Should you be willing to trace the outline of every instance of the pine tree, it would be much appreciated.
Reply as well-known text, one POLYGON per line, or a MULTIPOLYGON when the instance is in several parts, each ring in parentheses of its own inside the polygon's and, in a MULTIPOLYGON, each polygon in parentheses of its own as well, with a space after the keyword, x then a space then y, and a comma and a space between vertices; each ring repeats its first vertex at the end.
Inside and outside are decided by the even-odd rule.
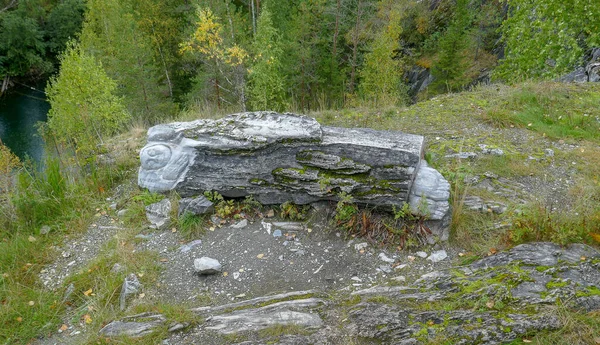
POLYGON ((257 24, 257 33, 254 40, 253 46, 254 60, 249 72, 249 85, 250 105, 253 110, 273 110, 280 111, 286 108, 286 104, 284 84, 284 77, 281 67, 281 59, 282 51, 280 43, 280 36, 278 31, 273 25, 271 13, 267 5, 263 5, 262 11, 259 16, 257 24))
POLYGON ((449 91, 456 90, 463 86, 466 81, 462 78, 466 64, 464 63, 462 54, 464 49, 468 47, 467 42, 467 32, 471 25, 472 15, 469 11, 469 0, 457 0, 452 22, 440 40, 438 47, 439 53, 438 59, 433 67, 432 73, 436 79, 433 86, 443 91, 449 91))
POLYGON ((135 117, 151 123, 157 122, 174 113, 176 108, 168 98, 168 88, 158 83, 161 74, 161 69, 155 62, 150 39, 138 26, 127 3, 116 0, 89 0, 88 9, 81 36, 81 48, 99 60, 108 74, 119 84, 119 94, 124 96, 124 101, 130 113, 135 117))

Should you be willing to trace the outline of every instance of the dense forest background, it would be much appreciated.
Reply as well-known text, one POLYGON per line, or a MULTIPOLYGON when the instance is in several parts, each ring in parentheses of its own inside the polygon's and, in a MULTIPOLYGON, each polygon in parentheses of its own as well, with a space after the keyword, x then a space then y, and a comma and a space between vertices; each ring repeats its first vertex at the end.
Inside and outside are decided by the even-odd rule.
MULTIPOLYGON (((248 0, 0 0, 0 82, 3 90, 15 84, 44 81, 51 76, 47 92, 52 104, 51 119, 75 111, 97 119, 95 134, 103 134, 102 121, 110 124, 109 133, 117 124, 132 118, 152 123, 171 116, 184 108, 210 107, 231 110, 296 110, 327 109, 361 105, 379 106, 404 104, 441 93, 461 90, 491 79, 510 82, 533 78, 554 78, 576 67, 589 49, 600 45, 600 7, 589 1, 473 0, 303 0, 294 1, 248 0)), ((64 122, 55 129, 64 130, 64 122)))

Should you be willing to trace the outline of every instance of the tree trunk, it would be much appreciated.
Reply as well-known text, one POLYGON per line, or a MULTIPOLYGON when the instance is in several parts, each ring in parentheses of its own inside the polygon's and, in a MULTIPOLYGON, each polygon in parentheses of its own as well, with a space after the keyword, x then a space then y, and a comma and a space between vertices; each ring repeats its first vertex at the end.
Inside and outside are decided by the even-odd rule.
POLYGON ((351 73, 349 85, 349 92, 353 94, 355 87, 356 72, 357 62, 357 53, 358 49, 360 24, 361 12, 361 0, 359 0, 357 6, 356 18, 353 36, 352 60, 351 65, 351 73))

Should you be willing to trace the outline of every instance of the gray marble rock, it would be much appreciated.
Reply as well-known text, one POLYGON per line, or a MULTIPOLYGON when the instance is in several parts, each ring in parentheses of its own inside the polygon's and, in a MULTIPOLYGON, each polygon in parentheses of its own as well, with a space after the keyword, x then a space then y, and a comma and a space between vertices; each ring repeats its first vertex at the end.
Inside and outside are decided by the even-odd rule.
POLYGON ((202 275, 215 274, 221 272, 222 268, 221 264, 218 260, 207 257, 202 257, 199 259, 195 259, 194 264, 195 272, 202 275))
POLYGON ((179 200, 179 204, 178 215, 180 217, 187 212, 195 215, 199 215, 211 212, 215 209, 214 208, 213 203, 204 196, 200 196, 193 198, 183 198, 179 200))
POLYGON ((145 208, 148 221, 153 225, 151 226, 158 229, 162 229, 169 225, 170 220, 171 204, 170 200, 165 198, 159 202, 150 205, 145 208))
POLYGON ((242 197, 250 195, 263 204, 280 204, 287 201, 304 204, 325 200, 337 200, 341 191, 350 194, 357 203, 388 208, 409 202, 409 195, 413 195, 410 203, 419 202, 422 196, 430 209, 431 219, 442 219, 448 210, 449 183, 436 171, 428 167, 422 158, 424 141, 422 136, 390 131, 380 131, 364 128, 342 128, 321 126, 316 120, 303 115, 254 112, 236 114, 217 120, 200 120, 159 125, 148 129, 148 144, 141 150, 138 184, 154 192, 164 192, 175 190, 184 197, 200 195, 205 191, 215 191, 226 197, 242 197))
POLYGON ((102 328, 98 333, 107 337, 121 337, 126 336, 135 338, 144 336, 155 331, 157 327, 163 324, 166 320, 165 316, 158 314, 144 313, 125 318, 121 320, 112 321, 102 328))
POLYGON ((124 310, 126 306, 126 300, 130 295, 134 295, 139 292, 142 287, 142 285, 135 274, 131 273, 125 279, 121 291, 119 300, 120 310, 124 310))

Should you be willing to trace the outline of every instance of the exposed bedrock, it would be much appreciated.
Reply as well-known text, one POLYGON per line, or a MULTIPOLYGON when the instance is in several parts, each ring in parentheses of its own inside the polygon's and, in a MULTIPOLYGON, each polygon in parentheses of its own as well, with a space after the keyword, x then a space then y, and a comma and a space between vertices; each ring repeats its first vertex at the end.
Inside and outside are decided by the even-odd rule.
POLYGON ((321 200, 338 200, 340 192, 350 194, 356 203, 389 208, 409 202, 415 211, 428 212, 431 220, 443 220, 448 213, 449 184, 436 170, 428 167, 423 159, 424 137, 395 131, 380 131, 364 128, 342 128, 322 126, 313 118, 301 115, 266 112, 250 112, 231 115, 217 120, 200 120, 157 125, 148 130, 148 144, 140 152, 141 164, 138 181, 139 185, 155 192, 175 190, 184 197, 198 195, 206 191, 216 191, 227 197, 242 197, 250 195, 263 204, 279 204, 290 200, 299 205, 321 200))

